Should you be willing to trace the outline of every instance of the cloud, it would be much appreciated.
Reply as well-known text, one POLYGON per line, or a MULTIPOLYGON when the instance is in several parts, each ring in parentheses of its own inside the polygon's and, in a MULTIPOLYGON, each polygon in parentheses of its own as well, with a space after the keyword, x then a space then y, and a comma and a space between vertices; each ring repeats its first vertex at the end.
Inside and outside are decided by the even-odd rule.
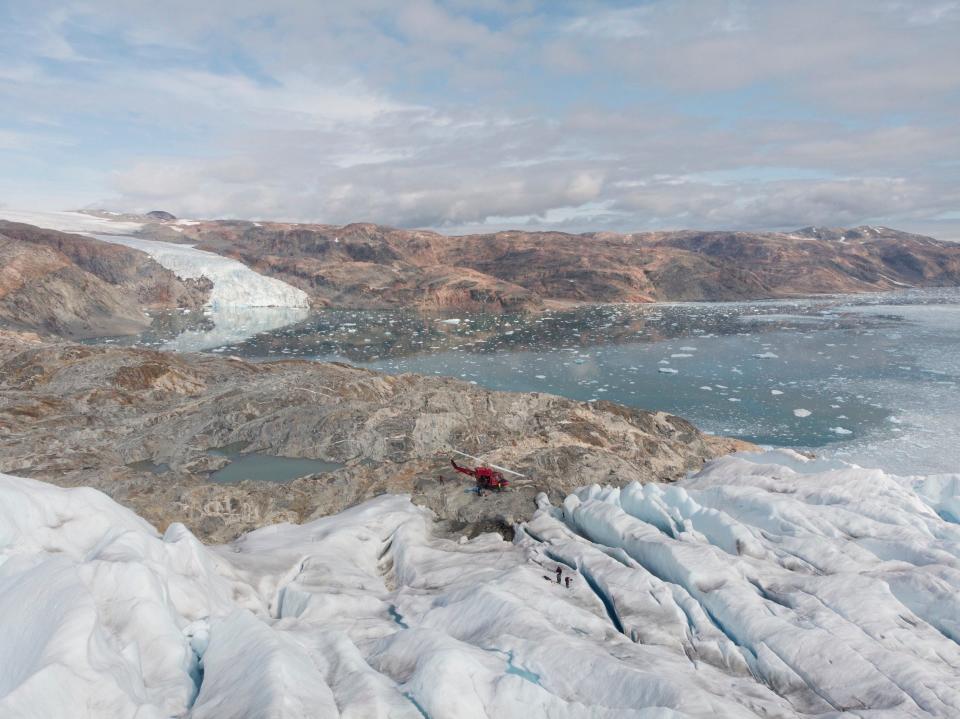
POLYGON ((691 226, 740 228, 876 223, 935 228, 960 207, 960 132, 960 59, 958 2, 903 1, 653 0, 627 8, 618 3, 417 0, 407 3, 367 0, 338 4, 248 0, 87 2, 68 5, 40 0, 1 11, 9 40, 0 51, 0 188, 28 187, 40 205, 46 177, 49 197, 137 210, 164 207, 178 214, 346 222, 362 220, 454 230, 521 226, 620 229, 691 226), (14 173, 13 152, 31 176, 14 173))
POLYGON ((607 9, 592 14, 578 16, 569 21, 564 28, 568 33, 581 34, 588 37, 626 39, 640 38, 649 35, 652 31, 652 26, 649 20, 651 7, 642 7, 607 9))

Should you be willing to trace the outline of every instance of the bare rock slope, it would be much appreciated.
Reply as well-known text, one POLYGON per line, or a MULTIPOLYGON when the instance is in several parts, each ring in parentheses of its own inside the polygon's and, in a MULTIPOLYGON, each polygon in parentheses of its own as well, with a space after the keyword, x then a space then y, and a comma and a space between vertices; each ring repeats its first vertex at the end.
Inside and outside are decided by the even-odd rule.
POLYGON ((16 328, 35 329, 71 337, 84 337, 127 334, 143 330, 150 322, 144 315, 144 309, 177 307, 198 308, 205 302, 210 290, 210 283, 205 280, 182 280, 140 251, 83 236, 42 229, 28 225, 0 220, 0 323, 16 328))
POLYGON ((594 482, 674 480, 711 457, 736 449, 735 441, 707 437, 682 418, 603 402, 588 404, 539 393, 497 393, 451 379, 413 375, 388 376, 339 364, 287 361, 254 364, 230 358, 51 342, 27 333, 0 333, 0 471, 71 486, 87 485, 101 489, 158 525, 182 520, 202 537, 222 541, 263 524, 304 519, 337 511, 381 492, 412 492, 416 501, 431 507, 455 529, 509 528, 513 521, 530 516, 540 490, 559 500, 575 487, 594 482), (288 483, 250 482, 229 485, 209 483, 209 472, 226 461, 209 454, 210 449, 234 444, 273 455, 322 459, 341 464, 341 469, 288 483), (450 448, 458 448, 526 474, 512 492, 478 497, 449 469, 450 448))

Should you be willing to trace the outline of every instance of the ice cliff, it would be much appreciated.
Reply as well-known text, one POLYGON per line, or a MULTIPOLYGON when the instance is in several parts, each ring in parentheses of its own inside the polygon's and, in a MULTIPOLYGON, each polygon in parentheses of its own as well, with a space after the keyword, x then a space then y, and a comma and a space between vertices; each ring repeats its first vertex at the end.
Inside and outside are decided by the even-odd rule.
POLYGON ((955 717, 960 715, 960 525, 960 475, 907 478, 851 467, 824 466, 789 453, 718 459, 698 474, 673 485, 586 486, 555 508, 541 495, 539 511, 510 544, 493 534, 457 541, 434 533, 431 515, 402 496, 385 495, 342 513, 305 524, 267 526, 224 546, 206 547, 176 523, 164 535, 93 489, 65 489, 0 474, 0 716, 7 717, 403 717, 611 717, 955 717), (554 580, 557 565, 574 580, 569 590, 554 580))
POLYGON ((206 277, 214 283, 209 302, 214 309, 226 307, 284 307, 305 308, 309 304, 306 292, 284 282, 258 273, 237 260, 197 249, 192 246, 144 239, 123 235, 95 234, 96 239, 121 244, 145 252, 159 264, 182 278, 193 278, 206 277))

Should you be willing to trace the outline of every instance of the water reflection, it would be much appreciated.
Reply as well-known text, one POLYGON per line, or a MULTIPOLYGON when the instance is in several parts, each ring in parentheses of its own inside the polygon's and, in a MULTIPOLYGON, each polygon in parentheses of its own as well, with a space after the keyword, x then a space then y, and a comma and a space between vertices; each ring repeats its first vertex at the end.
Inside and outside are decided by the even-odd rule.
POLYGON ((204 311, 201 327, 185 329, 172 338, 160 343, 160 349, 183 352, 192 351, 200 351, 219 348, 235 343, 242 343, 258 335, 301 322, 308 316, 309 310, 305 308, 285 307, 217 307, 204 311))

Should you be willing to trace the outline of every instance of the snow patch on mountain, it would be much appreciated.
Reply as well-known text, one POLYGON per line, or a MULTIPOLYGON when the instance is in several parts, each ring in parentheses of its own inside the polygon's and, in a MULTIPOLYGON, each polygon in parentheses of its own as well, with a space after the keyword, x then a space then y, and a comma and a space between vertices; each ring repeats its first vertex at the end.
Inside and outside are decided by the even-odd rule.
POLYGON ((960 594, 960 475, 900 477, 783 452, 723 458, 680 483, 583 488, 555 507, 541 494, 536 515, 507 543, 494 533, 459 542, 434 533, 431 514, 402 496, 384 495, 341 513, 304 524, 267 526, 220 547, 205 547, 178 523, 162 534, 94 489, 60 489, 37 481, 0 476, 0 717, 411 717, 746 717, 843 716, 952 717, 960 714, 960 594), (556 567, 574 580, 569 589, 555 581, 556 567))
POLYGON ((135 233, 143 227, 143 223, 133 221, 116 219, 79 212, 18 210, 0 207, 0 219, 28 224, 47 229, 58 231, 84 234, 99 233, 135 233))

